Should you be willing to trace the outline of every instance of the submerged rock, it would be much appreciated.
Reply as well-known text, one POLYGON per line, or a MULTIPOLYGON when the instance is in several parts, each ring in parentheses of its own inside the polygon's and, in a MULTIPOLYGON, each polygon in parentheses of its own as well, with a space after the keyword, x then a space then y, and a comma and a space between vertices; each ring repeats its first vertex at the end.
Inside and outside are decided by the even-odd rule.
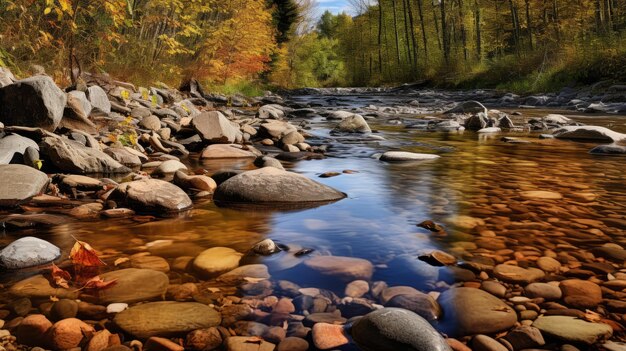
POLYGON ((418 315, 408 310, 397 308, 386 308, 369 313, 355 322, 351 330, 351 334, 355 342, 362 350, 369 351, 390 351, 403 350, 426 351, 450 351, 451 349, 448 345, 445 340, 427 321, 418 315))
POLYGON ((153 336, 162 336, 166 337, 175 336, 180 336, 198 329, 214 327, 219 325, 221 321, 220 314, 212 308, 204 304, 192 302, 180 302, 164 301, 147 303, 134 306, 117 314, 114 319, 114 323, 127 333, 132 335, 141 339, 146 339, 153 336))
POLYGON ((340 200, 347 195, 332 188, 312 180, 300 174, 280 170, 273 167, 265 167, 260 169, 244 172, 233 177, 220 184, 216 190, 214 200, 219 203, 244 203, 261 204, 284 203, 329 202, 340 200))
POLYGON ((45 264, 53 261, 61 255, 60 249, 54 245, 44 240, 33 237, 23 237, 11 243, 0 252, 0 266, 10 269, 18 269, 45 264))
POLYGON ((54 131, 61 121, 66 103, 67 99, 66 94, 60 89, 56 85, 51 77, 39 75, 21 80, 0 89, 0 121, 6 125, 10 125, 32 127, 38 127, 50 131, 54 131))
POLYGON ((143 212, 170 213, 184 211, 192 207, 192 201, 184 191, 175 185, 162 180, 154 179, 144 179, 120 184, 109 196, 109 200, 115 201, 120 205, 130 208, 138 212, 143 212))
POLYGON ((156 299, 164 295, 169 284, 169 279, 165 273, 149 269, 128 268, 109 272, 99 275, 105 281, 116 280, 116 283, 107 289, 99 290, 97 293, 98 302, 102 304, 117 303, 132 303, 156 299))
POLYGON ((0 165, 0 191, 0 207, 12 207, 18 205, 43 192, 47 187, 49 180, 46 174, 33 168, 23 165, 12 164, 8 165, 0 165))
POLYGON ((240 253, 230 248, 222 247, 215 247, 206 250, 201 253, 194 259, 193 264, 194 269, 206 276, 212 276, 230 271, 238 267, 243 254, 240 253))
POLYGON ((356 280, 370 280, 373 274, 374 268, 371 262, 367 260, 359 258, 336 256, 317 256, 309 259, 304 262, 304 265, 316 272, 322 275, 338 279, 347 283, 356 280))
POLYGON ((559 129, 554 132, 554 137, 561 139, 584 140, 592 141, 607 142, 607 143, 620 141, 626 139, 626 134, 619 133, 604 127, 594 126, 567 126, 559 129))

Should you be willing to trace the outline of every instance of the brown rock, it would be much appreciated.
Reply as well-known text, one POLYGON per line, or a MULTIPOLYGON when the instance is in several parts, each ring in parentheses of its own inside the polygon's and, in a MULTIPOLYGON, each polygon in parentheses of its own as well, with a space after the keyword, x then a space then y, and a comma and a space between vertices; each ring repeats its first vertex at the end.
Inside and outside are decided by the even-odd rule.
POLYGON ((148 351, 184 351, 184 347, 171 341, 171 340, 159 337, 150 337, 146 342, 144 346, 143 350, 148 351))
POLYGON ((309 349, 309 343, 305 340, 301 338, 297 337, 288 337, 281 341, 278 345, 277 351, 305 351, 309 349))
POLYGON ((92 337, 87 346, 86 351, 101 351, 105 349, 109 346, 109 340, 112 334, 108 330, 104 329, 99 331, 92 337))
POLYGON ((93 333, 95 332, 95 329, 91 326, 76 318, 69 318, 56 322, 49 331, 50 345, 53 349, 58 349, 62 350, 77 347, 93 333))
POLYGON ((578 279, 568 279, 570 280, 565 280, 560 283, 560 287, 563 294, 563 299, 565 303, 573 307, 580 308, 592 308, 597 306, 602 300, 602 292, 600 287, 596 284, 592 282, 578 279))
POLYGON ((350 343, 347 337, 343 326, 325 323, 318 323, 313 326, 312 333, 312 337, 314 345, 319 349, 324 350, 335 348, 350 343))
POLYGON ((186 348, 192 350, 213 350, 217 348, 221 345, 223 341, 222 336, 217 328, 213 327, 212 328, 200 329, 191 332, 186 336, 185 345, 186 348))
POLYGON ((45 333, 52 327, 52 323, 42 314, 35 314, 25 317, 17 328, 15 334, 18 343, 31 346, 45 346, 45 333))

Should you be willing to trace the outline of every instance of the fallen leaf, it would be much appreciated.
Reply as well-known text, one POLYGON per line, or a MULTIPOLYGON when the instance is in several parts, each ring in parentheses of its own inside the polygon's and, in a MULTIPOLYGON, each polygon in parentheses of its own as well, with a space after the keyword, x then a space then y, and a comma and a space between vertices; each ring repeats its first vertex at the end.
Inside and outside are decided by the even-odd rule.
POLYGON ((73 247, 71 251, 69 256, 73 263, 78 265, 87 266, 102 266, 106 265, 98 256, 94 249, 87 243, 77 240, 73 247))
POLYGON ((90 289, 103 290, 108 288, 116 284, 117 280, 116 279, 105 282, 100 276, 95 276, 86 282, 84 286, 80 289, 90 289))
POLYGON ((70 274, 66 271, 60 268, 53 263, 51 267, 51 275, 53 279, 54 283, 57 287, 68 288, 69 288, 69 286, 68 281, 72 279, 71 278, 70 274))

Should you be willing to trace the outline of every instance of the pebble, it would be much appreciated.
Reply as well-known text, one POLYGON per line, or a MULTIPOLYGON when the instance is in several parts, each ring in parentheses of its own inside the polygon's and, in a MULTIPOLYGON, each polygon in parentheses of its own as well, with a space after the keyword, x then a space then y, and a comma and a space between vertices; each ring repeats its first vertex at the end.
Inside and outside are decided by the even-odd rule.
POLYGON ((349 340, 346 334, 343 326, 334 324, 322 323, 318 323, 313 326, 312 333, 312 339, 315 347, 321 350, 326 350, 336 348, 349 343, 349 340))

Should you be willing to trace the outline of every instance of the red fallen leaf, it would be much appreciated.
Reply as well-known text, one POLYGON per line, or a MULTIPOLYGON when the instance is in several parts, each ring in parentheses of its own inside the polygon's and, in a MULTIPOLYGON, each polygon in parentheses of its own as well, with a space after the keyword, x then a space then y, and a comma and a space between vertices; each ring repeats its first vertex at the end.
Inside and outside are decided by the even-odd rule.
POLYGON ((60 268, 53 263, 51 267, 51 275, 54 281, 54 284, 59 287, 65 288, 69 288, 68 281, 72 279, 71 278, 70 274, 66 271, 60 268))
POLYGON ((105 282, 100 276, 95 276, 86 282, 85 285, 80 289, 90 289, 103 290, 108 288, 111 287, 117 283, 116 279, 105 282))
POLYGON ((94 249, 87 243, 77 240, 73 247, 71 251, 69 256, 73 263, 77 265, 94 267, 97 266, 102 266, 106 265, 98 256, 94 249))

